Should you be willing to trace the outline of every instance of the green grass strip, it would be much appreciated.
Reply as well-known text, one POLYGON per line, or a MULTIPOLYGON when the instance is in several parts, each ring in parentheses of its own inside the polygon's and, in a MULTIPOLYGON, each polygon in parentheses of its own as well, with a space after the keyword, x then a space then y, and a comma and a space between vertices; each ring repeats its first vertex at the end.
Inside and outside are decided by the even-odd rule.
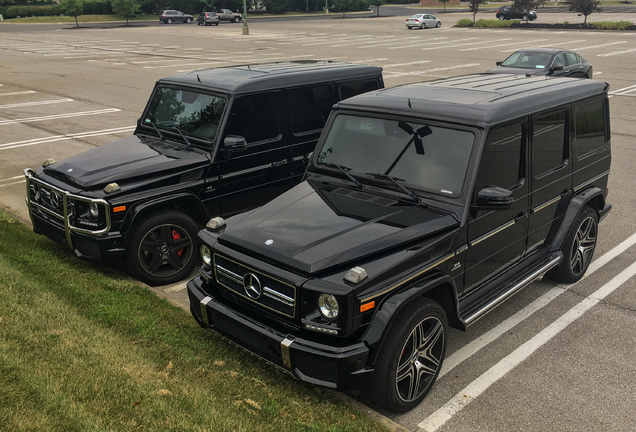
POLYGON ((315 387, 296 381, 199 327, 188 313, 160 298, 111 267, 83 262, 66 249, 33 232, 23 224, 4 212, 0 213, 0 313, 0 429, 14 431, 255 431, 382 431, 384 427, 315 387))

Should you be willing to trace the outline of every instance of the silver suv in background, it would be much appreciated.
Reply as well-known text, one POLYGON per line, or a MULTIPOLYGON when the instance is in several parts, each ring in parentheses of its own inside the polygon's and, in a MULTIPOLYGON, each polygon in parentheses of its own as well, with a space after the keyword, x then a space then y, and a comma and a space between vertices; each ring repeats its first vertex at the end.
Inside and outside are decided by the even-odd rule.
POLYGON ((170 24, 178 21, 183 22, 188 24, 193 21, 193 15, 187 14, 177 10, 165 10, 160 13, 159 20, 166 24, 170 24))

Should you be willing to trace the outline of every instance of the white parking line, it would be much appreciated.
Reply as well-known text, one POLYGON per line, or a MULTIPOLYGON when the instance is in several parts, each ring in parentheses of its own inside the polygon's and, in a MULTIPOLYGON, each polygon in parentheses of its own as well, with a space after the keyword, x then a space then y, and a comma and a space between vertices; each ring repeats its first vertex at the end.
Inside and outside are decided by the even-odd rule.
POLYGON ((125 127, 109 129, 87 132, 54 136, 15 142, 0 144, 0 151, 22 147, 66 140, 73 139, 77 139, 95 136, 105 135, 109 134, 122 133, 134 130, 136 126, 128 126, 130 127, 125 127))
POLYGON ((33 94, 37 92, 33 91, 16 91, 18 92, 14 92, 0 93, 0 96, 11 96, 29 94, 33 94))
POLYGON ((636 85, 633 85, 631 86, 609 92, 610 95, 629 95, 627 94, 636 91, 636 85))
POLYGON ((616 51, 608 53, 600 54, 596 56, 598 57, 606 57, 610 56, 619 55, 636 51, 636 48, 632 49, 631 49, 620 51, 616 51))
POLYGON ((62 114, 52 115, 46 116, 25 118, 9 120, 0 121, 0 126, 9 124, 24 123, 50 120, 55 119, 77 117, 82 116, 102 114, 122 111, 120 109, 112 108, 107 109, 99 110, 81 112, 62 114))
POLYGON ((60 103, 67 102, 72 102, 73 99, 64 98, 66 99, 60 99, 44 101, 30 102, 12 104, 0 105, 0 109, 4 109, 21 107, 32 106, 44 105, 60 103))
MULTIPOLYGON (((522 362, 579 318, 587 311, 636 275, 636 261, 606 284, 572 308, 551 324, 488 370, 463 389, 436 411, 417 425, 428 432, 435 432, 463 408, 484 392, 493 384, 506 375, 522 362)), ((607 262, 617 255, 636 243, 636 233, 607 254, 616 254, 604 260, 607 262)), ((601 267, 604 263, 596 265, 601 267)))
POLYGON ((618 41, 616 42, 609 43, 598 45, 589 46, 585 47, 581 47, 577 48, 577 51, 580 51, 595 48, 601 48, 603 47, 615 45, 627 43, 629 41, 618 41))

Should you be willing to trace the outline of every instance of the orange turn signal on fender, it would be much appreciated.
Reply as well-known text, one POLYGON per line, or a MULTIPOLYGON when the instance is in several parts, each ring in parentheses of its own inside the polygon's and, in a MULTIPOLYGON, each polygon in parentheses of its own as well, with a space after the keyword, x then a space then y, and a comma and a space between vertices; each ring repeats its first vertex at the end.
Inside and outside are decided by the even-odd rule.
POLYGON ((119 207, 114 207, 113 209, 113 213, 121 212, 126 210, 126 206, 117 206, 119 207))
POLYGON ((364 312, 374 308, 375 307, 375 303, 376 302, 372 301, 371 302, 363 304, 360 307, 360 312, 364 312))

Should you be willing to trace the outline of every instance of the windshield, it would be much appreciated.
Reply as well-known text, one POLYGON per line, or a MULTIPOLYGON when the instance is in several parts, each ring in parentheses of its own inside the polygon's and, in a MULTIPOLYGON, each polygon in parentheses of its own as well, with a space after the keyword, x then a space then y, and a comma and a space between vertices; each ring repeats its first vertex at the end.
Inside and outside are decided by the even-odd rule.
POLYGON ((220 120, 226 104, 226 99, 218 96, 186 90, 164 87, 158 87, 154 93, 143 121, 143 123, 165 131, 175 132, 179 135, 179 131, 187 136, 213 142, 216 136, 220 120))
POLYGON ((551 54, 545 53, 522 51, 524 52, 517 52, 513 54, 505 60, 503 61, 501 65, 507 67, 538 69, 542 69, 547 68, 551 58, 551 54))
POLYGON ((448 196, 457 196, 461 193, 475 137, 473 133, 446 127, 411 122, 347 115, 339 115, 335 119, 319 152, 316 164, 328 166, 334 164, 347 167, 349 175, 379 178, 389 176, 415 189, 448 196))

